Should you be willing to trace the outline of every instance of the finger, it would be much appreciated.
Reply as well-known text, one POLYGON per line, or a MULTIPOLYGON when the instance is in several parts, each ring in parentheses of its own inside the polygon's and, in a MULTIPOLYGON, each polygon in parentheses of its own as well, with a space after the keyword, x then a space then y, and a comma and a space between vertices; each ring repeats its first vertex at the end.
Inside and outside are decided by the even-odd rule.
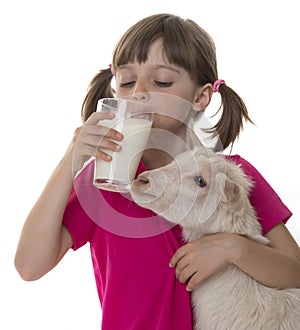
POLYGON ((182 259, 185 255, 185 249, 182 248, 184 247, 180 248, 175 252, 175 253, 171 259, 169 263, 170 268, 171 267, 175 267, 181 258, 182 259))
POLYGON ((108 149, 114 151, 120 151, 122 146, 116 143, 112 140, 105 138, 107 137, 90 135, 85 135, 82 140, 82 142, 85 146, 86 145, 90 146, 94 148, 94 152, 101 148, 108 149))
POLYGON ((184 270, 189 266, 189 264, 186 258, 185 259, 184 257, 180 259, 177 263, 175 273, 176 279, 180 280, 179 279, 182 275, 184 270))
POLYGON ((107 162, 110 162, 112 160, 112 156, 106 153, 102 150, 97 150, 95 156, 95 158, 103 160, 107 162))
MULTIPOLYGON (((107 128, 99 125, 85 125, 77 129, 75 133, 76 139, 76 154, 81 157, 87 157, 85 156, 94 157, 108 162, 112 160, 111 153, 106 152, 109 150, 115 152, 122 150, 122 146, 107 137, 102 135, 107 133, 107 128)), ((109 134, 107 135, 116 139, 120 139, 120 136, 114 136, 117 132, 109 129, 109 134)))
POLYGON ((90 115, 90 116, 85 122, 85 124, 92 125, 96 125, 102 120, 109 120, 114 118, 115 116, 116 115, 112 112, 95 112, 90 115))
POLYGON ((98 149, 94 146, 87 145, 83 145, 80 150, 79 153, 79 154, 83 156, 94 157, 108 162, 112 160, 112 156, 107 153, 106 153, 104 149, 98 149))
POLYGON ((192 267, 189 265, 187 265, 187 266, 178 272, 178 276, 177 278, 180 283, 184 283, 188 281, 191 277, 192 276, 196 273, 196 270, 192 267))
POLYGON ((106 153, 102 150, 98 150, 93 146, 86 145, 82 148, 81 153, 81 154, 85 156, 87 155, 90 157, 92 156, 98 159, 101 159, 107 161, 111 161, 112 157, 108 154, 106 153))
POLYGON ((187 282, 186 290, 188 291, 192 291, 196 289, 204 279, 200 277, 198 272, 195 272, 190 278, 187 282))
POLYGON ((84 130, 84 134, 88 135, 101 136, 115 140, 119 141, 123 139, 123 135, 115 129, 104 126, 98 125, 85 125, 84 130))
POLYGON ((111 112, 94 112, 88 119, 85 123, 84 125, 89 128, 88 131, 92 134, 97 134, 95 135, 101 134, 113 139, 120 140, 123 138, 123 135, 119 132, 117 130, 113 129, 113 127, 115 123, 111 122, 112 123, 107 125, 103 125, 102 126, 101 121, 106 120, 110 120, 114 118, 115 114, 111 112))

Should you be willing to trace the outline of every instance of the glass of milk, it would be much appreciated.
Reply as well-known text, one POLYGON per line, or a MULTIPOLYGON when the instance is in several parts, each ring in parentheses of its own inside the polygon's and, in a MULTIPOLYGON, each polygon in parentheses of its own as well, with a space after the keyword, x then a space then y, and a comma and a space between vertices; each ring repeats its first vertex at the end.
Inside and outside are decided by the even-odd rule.
POLYGON ((95 187, 106 190, 118 192, 129 192, 131 183, 134 178, 140 161, 148 140, 152 124, 153 112, 153 108, 145 103, 133 100, 126 99, 106 98, 98 101, 97 111, 113 112, 116 116, 110 120, 101 120, 98 124, 106 127, 115 129, 123 134, 123 139, 120 143, 122 149, 116 152, 105 149, 105 153, 109 154, 113 159, 109 162, 95 158, 94 183, 95 187))

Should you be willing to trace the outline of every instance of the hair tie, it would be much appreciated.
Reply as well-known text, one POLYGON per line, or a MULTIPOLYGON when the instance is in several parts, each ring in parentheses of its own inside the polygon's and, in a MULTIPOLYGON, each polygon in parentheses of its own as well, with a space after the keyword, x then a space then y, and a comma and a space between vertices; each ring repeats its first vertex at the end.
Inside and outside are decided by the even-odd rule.
POLYGON ((225 84, 225 80, 219 79, 215 81, 213 85, 213 92, 219 92, 219 89, 220 85, 225 84))
POLYGON ((112 75, 115 75, 115 72, 112 64, 109 64, 109 67, 111 71, 112 75))

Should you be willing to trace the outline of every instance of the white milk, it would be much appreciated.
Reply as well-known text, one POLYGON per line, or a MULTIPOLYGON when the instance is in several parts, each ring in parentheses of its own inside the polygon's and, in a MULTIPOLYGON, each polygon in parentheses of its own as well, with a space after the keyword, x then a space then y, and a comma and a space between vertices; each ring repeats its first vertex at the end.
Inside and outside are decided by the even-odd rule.
POLYGON ((111 162, 107 162, 100 159, 96 159, 95 162, 94 185, 99 188, 112 191, 124 192, 129 190, 130 185, 134 178, 149 136, 152 124, 151 120, 135 118, 128 118, 123 121, 118 123, 114 126, 114 120, 102 121, 100 125, 111 127, 122 133, 124 137, 121 143, 122 148, 119 152, 114 152, 110 150, 105 150, 106 153, 113 157, 111 162))

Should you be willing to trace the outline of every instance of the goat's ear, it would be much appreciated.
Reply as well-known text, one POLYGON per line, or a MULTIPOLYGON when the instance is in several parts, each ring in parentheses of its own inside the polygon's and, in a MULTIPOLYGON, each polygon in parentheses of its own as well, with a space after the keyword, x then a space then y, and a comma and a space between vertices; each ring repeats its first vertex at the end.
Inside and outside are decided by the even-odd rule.
POLYGON ((225 177, 225 182, 223 186, 223 194, 222 201, 227 204, 236 201, 239 195, 240 189, 239 185, 234 182, 227 177, 225 177))

